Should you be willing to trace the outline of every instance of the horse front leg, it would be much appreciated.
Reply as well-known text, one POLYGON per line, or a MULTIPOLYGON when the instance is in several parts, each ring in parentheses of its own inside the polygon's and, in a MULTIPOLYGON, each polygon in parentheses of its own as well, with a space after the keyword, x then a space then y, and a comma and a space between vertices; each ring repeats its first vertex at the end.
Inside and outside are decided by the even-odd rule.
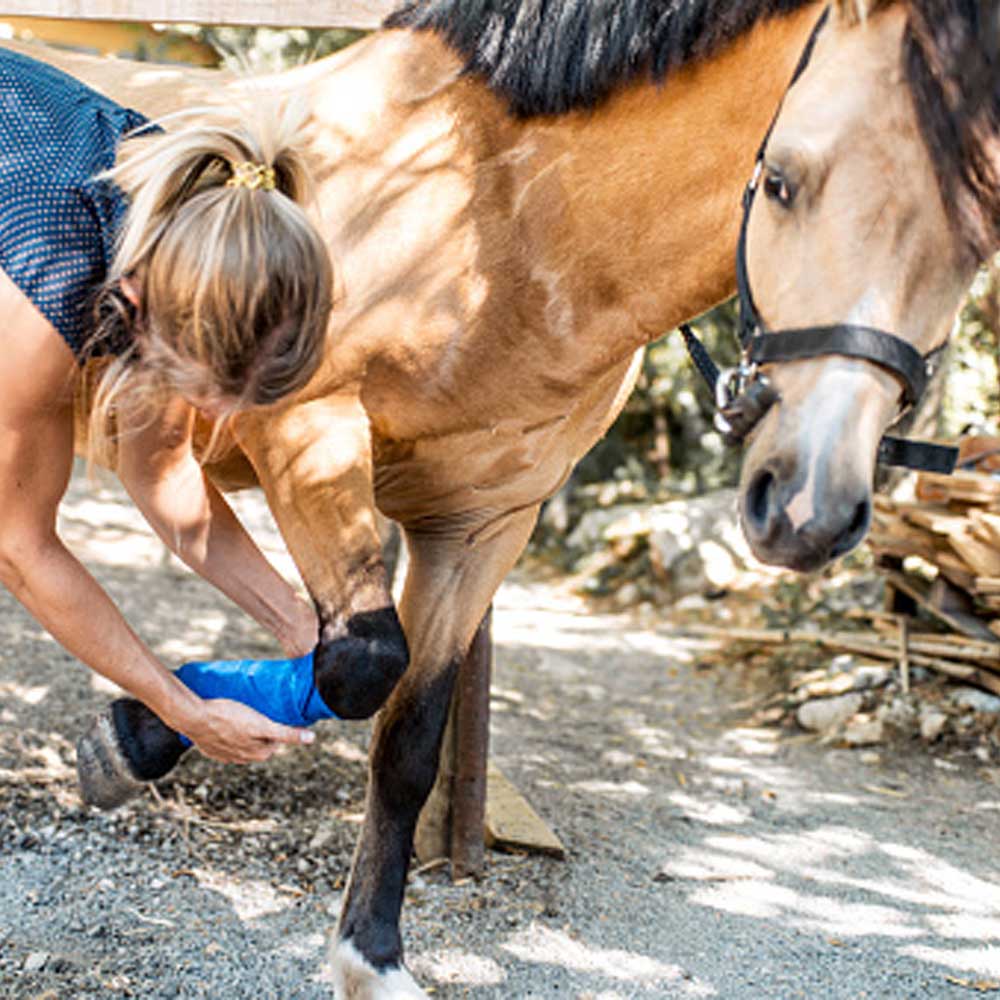
POLYGON ((311 663, 316 693, 336 717, 347 719, 369 718, 383 705, 409 663, 408 645, 391 595, 390 582, 383 561, 374 502, 370 438, 367 417, 355 397, 328 397, 293 407, 278 417, 270 416, 240 429, 239 441, 251 458, 277 523, 316 606, 321 627, 311 663))
POLYGON ((464 533, 460 538, 408 532, 410 562, 400 612, 411 649, 411 665, 376 720, 371 754, 365 817, 331 955, 331 969, 339 1000, 400 1000, 426 997, 404 966, 399 924, 416 823, 435 781, 440 750, 456 674, 478 626, 502 580, 524 548, 538 513, 533 508, 491 525, 488 539, 472 540, 464 533))

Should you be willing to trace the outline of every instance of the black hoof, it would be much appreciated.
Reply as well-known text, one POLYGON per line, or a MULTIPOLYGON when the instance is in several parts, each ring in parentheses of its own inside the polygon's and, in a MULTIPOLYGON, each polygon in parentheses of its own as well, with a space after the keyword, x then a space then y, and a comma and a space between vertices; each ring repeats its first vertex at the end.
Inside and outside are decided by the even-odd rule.
POLYGON ((119 699, 97 717, 89 730, 77 742, 77 774, 84 803, 108 810, 116 808, 139 794, 149 782, 163 777, 174 767, 187 748, 176 732, 171 730, 151 711, 135 699, 119 699))

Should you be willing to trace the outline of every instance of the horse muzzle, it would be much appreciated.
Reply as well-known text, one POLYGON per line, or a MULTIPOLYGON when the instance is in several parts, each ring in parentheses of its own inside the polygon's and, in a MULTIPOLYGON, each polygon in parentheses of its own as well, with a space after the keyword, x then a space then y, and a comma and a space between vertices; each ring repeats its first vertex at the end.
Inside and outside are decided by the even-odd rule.
POLYGON ((740 511, 745 536, 755 557, 765 563, 783 566, 801 572, 815 571, 855 548, 865 537, 871 522, 872 503, 870 486, 862 483, 845 483, 825 492, 821 502, 810 503, 808 515, 803 517, 799 509, 807 502, 802 495, 803 488, 795 480, 783 475, 777 467, 765 466, 752 473, 741 494, 740 511))

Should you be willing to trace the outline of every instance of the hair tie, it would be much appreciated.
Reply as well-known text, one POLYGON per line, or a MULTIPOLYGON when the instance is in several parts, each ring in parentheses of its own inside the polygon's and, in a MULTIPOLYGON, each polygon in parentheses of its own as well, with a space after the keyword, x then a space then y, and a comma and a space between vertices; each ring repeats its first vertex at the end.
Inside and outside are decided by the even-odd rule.
POLYGON ((276 189, 276 176, 273 167, 248 161, 231 162, 232 174, 226 182, 226 187, 235 188, 243 187, 252 190, 260 189, 269 191, 276 189))

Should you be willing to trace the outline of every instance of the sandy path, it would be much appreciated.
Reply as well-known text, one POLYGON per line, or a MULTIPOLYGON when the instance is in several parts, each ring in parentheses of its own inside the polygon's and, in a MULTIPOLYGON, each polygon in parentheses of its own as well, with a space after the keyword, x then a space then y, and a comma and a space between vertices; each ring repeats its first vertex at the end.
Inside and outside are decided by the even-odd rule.
MULTIPOLYGON (((493 756, 547 818, 571 850, 567 862, 492 854, 484 880, 453 887, 439 871, 411 879, 405 927, 411 967, 439 999, 676 997, 767 998, 931 998, 972 996, 974 984, 1000 980, 1000 765, 912 745, 861 756, 744 723, 760 685, 735 665, 727 675, 699 668, 697 650, 661 628, 642 629, 626 618, 596 615, 546 585, 521 579, 504 587, 497 604, 493 756)), ((0 609, 0 998, 329 998, 333 993, 318 973, 325 932, 334 921, 360 815, 367 725, 325 723, 316 745, 264 766, 237 770, 191 760, 158 793, 110 817, 82 809, 75 791, 72 748, 77 733, 109 693, 55 645, 4 594, 0 609)), ((89 491, 76 482, 65 508, 64 532, 142 633, 171 664, 193 656, 267 654, 272 644, 227 601, 170 563, 117 490, 89 491)), ((258 497, 241 498, 240 511, 276 560, 284 558, 258 497)))

